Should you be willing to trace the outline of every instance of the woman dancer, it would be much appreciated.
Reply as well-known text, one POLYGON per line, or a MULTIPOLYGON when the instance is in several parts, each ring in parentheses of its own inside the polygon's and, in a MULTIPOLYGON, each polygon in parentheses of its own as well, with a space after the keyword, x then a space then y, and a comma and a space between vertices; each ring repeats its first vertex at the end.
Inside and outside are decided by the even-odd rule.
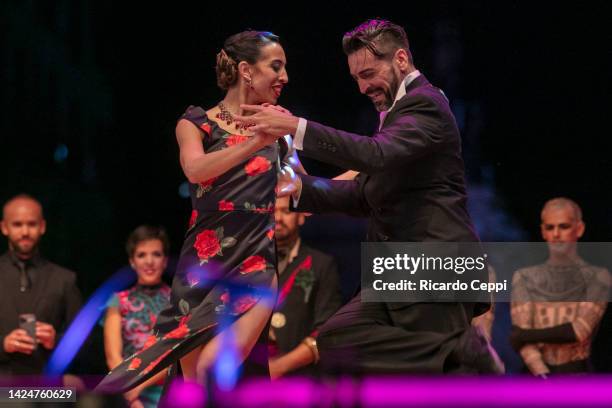
POLYGON ((275 104, 288 80, 285 54, 277 36, 269 32, 247 31, 228 37, 217 57, 217 82, 220 88, 227 91, 222 101, 207 111, 199 107, 190 106, 177 123, 176 133, 180 151, 180 163, 189 181, 193 210, 172 287, 171 306, 160 314, 153 334, 146 343, 142 351, 126 360, 112 371, 98 386, 99 390, 124 391, 144 382, 169 365, 179 360, 184 379, 204 384, 208 373, 215 361, 222 342, 219 332, 220 321, 230 319, 238 363, 245 361, 246 372, 269 373, 265 345, 268 325, 274 299, 267 300, 257 289, 266 289, 274 295, 277 288, 273 214, 279 152, 280 148, 273 138, 261 133, 253 134, 247 126, 237 124, 232 117, 241 113, 240 104, 275 104), (253 350, 262 351, 263 355, 256 356, 253 350), (254 347, 258 342, 264 347, 254 347))

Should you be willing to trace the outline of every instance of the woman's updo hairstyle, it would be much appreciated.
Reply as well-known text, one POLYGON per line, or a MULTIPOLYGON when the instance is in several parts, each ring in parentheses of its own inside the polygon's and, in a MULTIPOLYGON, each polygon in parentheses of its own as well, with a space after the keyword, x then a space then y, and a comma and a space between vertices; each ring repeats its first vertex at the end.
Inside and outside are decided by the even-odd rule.
POLYGON ((231 36, 225 40, 222 50, 217 54, 216 65, 217 84, 223 90, 227 90, 238 82, 238 63, 245 61, 251 64, 255 64, 260 56, 262 48, 272 43, 279 43, 279 37, 270 32, 249 30, 231 36))

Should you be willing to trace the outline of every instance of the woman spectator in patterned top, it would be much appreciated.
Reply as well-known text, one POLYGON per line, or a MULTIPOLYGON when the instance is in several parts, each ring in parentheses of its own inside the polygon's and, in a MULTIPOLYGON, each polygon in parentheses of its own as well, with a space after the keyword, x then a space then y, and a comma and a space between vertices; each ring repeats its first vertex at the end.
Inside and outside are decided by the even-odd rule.
MULTIPOLYGON (((107 366, 112 369, 126 358, 142 349, 156 322, 158 313, 169 305, 171 288, 162 281, 162 275, 167 266, 168 258, 169 242, 164 228, 144 225, 135 229, 129 236, 126 244, 126 248, 130 264, 137 276, 137 284, 126 290, 115 293, 109 302, 104 323, 104 342, 107 366)), ((140 392, 134 390, 127 392, 125 396, 131 408, 140 407, 156 406, 161 394, 162 384, 158 384, 149 387, 140 392)))

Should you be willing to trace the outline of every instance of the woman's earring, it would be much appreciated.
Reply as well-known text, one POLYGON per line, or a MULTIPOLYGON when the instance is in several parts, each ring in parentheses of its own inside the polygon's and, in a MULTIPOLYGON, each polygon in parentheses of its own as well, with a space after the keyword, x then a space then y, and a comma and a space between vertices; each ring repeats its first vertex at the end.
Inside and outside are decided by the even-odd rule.
POLYGON ((253 89, 252 82, 251 78, 245 76, 245 81, 248 87, 251 87, 249 88, 253 89))

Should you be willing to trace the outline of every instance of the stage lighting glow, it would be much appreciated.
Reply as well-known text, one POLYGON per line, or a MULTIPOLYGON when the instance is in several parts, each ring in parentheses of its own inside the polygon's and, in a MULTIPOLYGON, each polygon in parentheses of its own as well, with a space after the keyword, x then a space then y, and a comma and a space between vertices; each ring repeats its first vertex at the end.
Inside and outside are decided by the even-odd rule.
POLYGON ((235 344, 234 329, 228 328, 221 333, 222 339, 220 349, 214 369, 217 386, 224 391, 229 391, 233 389, 237 382, 239 374, 239 365, 240 365, 237 353, 237 349, 235 344))
POLYGON ((320 180, 316 180, 314 183, 314 187, 318 189, 327 190, 331 190, 331 186, 328 181, 320 180))
POLYGON ((69 154, 69 150, 67 146, 64 144, 59 144, 55 150, 54 155, 54 160, 58 163, 60 163, 66 160, 69 154))
POLYGON ((206 406, 206 396, 205 389, 196 383, 186 382, 178 380, 173 382, 169 388, 167 396, 163 397, 163 402, 160 406, 170 407, 193 408, 191 407, 198 408, 206 406))
POLYGON ((82 308, 66 331, 64 335, 52 354, 46 366, 45 373, 49 375, 59 375, 63 373, 72 361, 105 309, 106 304, 112 294, 129 286, 135 280, 135 275, 131 268, 127 267, 119 270, 100 287, 99 287, 82 308))
POLYGON ((188 198, 190 197, 189 188, 189 183, 185 181, 179 185, 178 192, 179 196, 183 198, 188 198))

